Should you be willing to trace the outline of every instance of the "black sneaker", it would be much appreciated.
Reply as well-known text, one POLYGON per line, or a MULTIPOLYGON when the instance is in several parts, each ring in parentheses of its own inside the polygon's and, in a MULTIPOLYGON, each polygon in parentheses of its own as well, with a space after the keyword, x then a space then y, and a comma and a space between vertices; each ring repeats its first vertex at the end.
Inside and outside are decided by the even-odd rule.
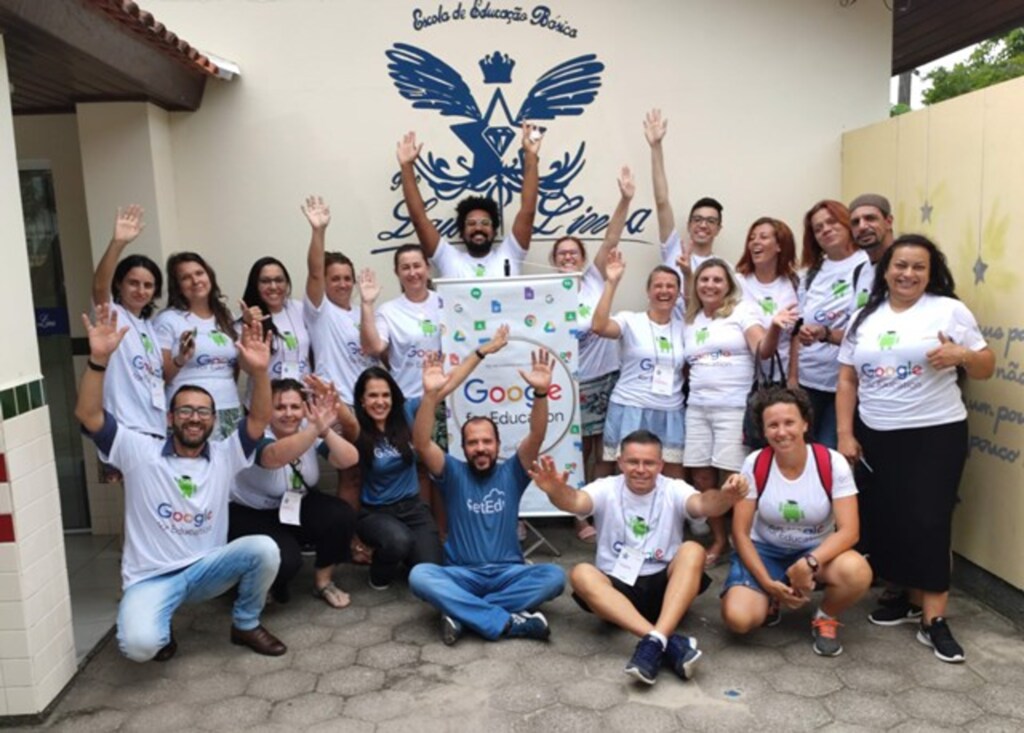
POLYGON ((946 621, 943 617, 934 617, 930 626, 926 626, 922 623, 917 634, 918 641, 927 646, 932 648, 936 657, 945 662, 954 663, 961 663, 965 661, 965 654, 963 649, 954 639, 946 621))
POLYGON ((672 633, 668 640, 665 658, 667 665, 684 681, 691 679, 697 662, 703 654, 697 647, 698 643, 696 638, 672 633))
POLYGON ((654 685, 657 675, 662 663, 664 652, 661 642, 651 635, 645 635, 637 644, 631 658, 624 669, 625 673, 648 685, 654 685))
POLYGON ((883 626, 894 626, 907 623, 917 623, 921 622, 922 612, 921 607, 905 601, 902 605, 878 608, 868 614, 868 620, 873 624, 883 626))
POLYGON ((890 586, 883 590, 877 600, 878 605, 885 608, 898 607, 905 605, 909 605, 909 597, 906 589, 894 586, 890 586))
POLYGON ((441 636, 443 643, 447 646, 453 646, 463 634, 463 628, 461 623, 449 615, 442 614, 441 621, 441 636))
POLYGON ((522 611, 512 614, 508 625, 505 630, 504 635, 509 638, 524 638, 540 640, 549 639, 550 633, 548 622, 542 613, 522 611))
POLYGON ((172 630, 169 642, 157 652, 153 659, 157 662, 165 662, 171 659, 176 653, 178 647, 172 630))

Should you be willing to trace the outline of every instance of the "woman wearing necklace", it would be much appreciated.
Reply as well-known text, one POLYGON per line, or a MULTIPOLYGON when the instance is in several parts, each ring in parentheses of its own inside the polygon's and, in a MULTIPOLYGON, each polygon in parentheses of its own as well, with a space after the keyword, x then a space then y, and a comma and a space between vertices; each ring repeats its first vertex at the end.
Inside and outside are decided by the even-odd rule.
POLYGON ((143 255, 133 254, 119 260, 126 246, 135 240, 144 228, 143 209, 136 204, 117 211, 112 238, 94 273, 92 293, 94 307, 109 303, 120 327, 128 326, 129 330, 108 364, 105 376, 104 409, 114 415, 119 423, 136 431, 160 437, 167 433, 167 417, 163 371, 163 358, 158 345, 157 332, 151 317, 162 288, 162 274, 156 262, 143 255))
POLYGON ((682 389, 682 369, 684 362, 683 321, 675 310, 680 291, 679 274, 662 264, 654 268, 647 279, 648 308, 641 312, 622 311, 611 317, 611 308, 617 288, 625 271, 625 261, 617 249, 609 252, 605 268, 605 286, 594 312, 591 330, 599 336, 619 341, 621 364, 620 376, 610 397, 603 437, 603 458, 613 462, 617 457, 621 440, 635 430, 646 429, 662 439, 664 467, 662 473, 671 478, 683 478, 682 465, 685 423, 682 389))

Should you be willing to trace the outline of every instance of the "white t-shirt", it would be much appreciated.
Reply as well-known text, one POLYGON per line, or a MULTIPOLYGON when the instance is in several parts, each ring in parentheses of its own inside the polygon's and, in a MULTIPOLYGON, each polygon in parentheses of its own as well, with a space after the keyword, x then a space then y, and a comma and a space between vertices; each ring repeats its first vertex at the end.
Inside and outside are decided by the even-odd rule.
MULTIPOLYGON (((300 381, 310 373, 310 338, 303 319, 302 305, 296 300, 287 300, 280 312, 272 314, 271 318, 280 333, 273 337, 272 350, 268 371, 271 380, 289 378, 300 381)), ((248 407, 251 403, 252 381, 247 378, 246 383, 244 404, 248 407)), ((241 333, 242 319, 236 320, 236 329, 241 333)))
POLYGON ((686 501, 698 492, 685 481, 659 476, 654 490, 644 495, 636 495, 626 487, 625 478, 621 475, 598 479, 581 489, 589 494, 593 502, 593 516, 597 533, 596 566, 607 575, 613 569, 623 543, 644 553, 644 563, 639 575, 646 576, 662 571, 670 563, 683 539, 683 521, 690 518, 686 510, 686 501))
POLYGON ((580 382, 596 379, 619 369, 619 360, 618 345, 615 340, 601 337, 591 330, 593 313, 604 289, 604 281, 598 269, 590 263, 582 274, 575 331, 579 346, 578 378, 580 382))
MULTIPOLYGON (((796 305, 798 301, 796 289, 791 281, 786 277, 780 277, 770 283, 761 283, 753 273, 740 278, 745 296, 754 306, 761 324, 767 330, 771 327, 772 318, 780 311, 791 305, 796 305)), ((784 380, 788 367, 792 329, 786 329, 780 333, 777 351, 781 360, 783 371, 780 379, 784 380)), ((771 373, 771 359, 766 359, 762 365, 766 375, 771 373)))
POLYGON ((316 374, 332 382, 344 402, 349 405, 353 404, 353 390, 355 382, 365 369, 379 364, 377 358, 368 356, 362 351, 359 330, 360 308, 343 309, 324 296, 318 308, 306 296, 303 301, 303 313, 309 333, 316 362, 316 374))
POLYGON ((686 324, 684 334, 686 358, 690 365, 690 382, 689 405, 744 408, 754 379, 754 357, 746 341, 745 332, 761 322, 750 301, 741 300, 728 317, 710 318, 701 311, 697 313, 692 324, 686 324))
POLYGON ((668 324, 661 325, 651 321, 646 312, 631 312, 625 311, 614 315, 613 319, 620 327, 619 351, 621 360, 621 373, 609 401, 624 406, 663 410, 677 410, 683 407, 682 386, 682 370, 684 363, 683 322, 674 312, 668 324), (654 374, 656 367, 668 372, 671 379, 671 394, 659 394, 654 391, 654 374))
POLYGON ((280 506, 282 498, 288 489, 302 489, 306 487, 315 487, 319 480, 319 466, 317 454, 322 441, 317 439, 316 445, 310 448, 298 458, 297 467, 294 463, 275 469, 268 469, 259 465, 261 451, 275 442, 276 438, 268 428, 267 435, 257 448, 255 455, 255 464, 239 472, 236 477, 230 493, 230 498, 232 502, 256 509, 276 509, 280 506))
POLYGON ((518 244, 511 232, 497 245, 492 245, 491 251, 484 257, 474 257, 463 250, 457 249, 449 243, 446 238, 441 237, 434 255, 430 260, 442 278, 459 279, 467 279, 480 277, 499 278, 505 277, 504 262, 508 259, 510 267, 509 276, 519 276, 521 272, 521 265, 528 252, 518 244))
MULTIPOLYGON (((834 517, 831 503, 822 484, 811 447, 807 446, 806 466, 800 477, 794 480, 787 479, 779 470, 775 460, 771 464, 763 493, 758 501, 754 476, 754 464, 760 451, 756 451, 745 459, 741 472, 751 487, 746 501, 757 502, 755 515, 751 530, 751 539, 778 547, 795 550, 815 548, 834 530, 834 517)), ((849 464, 838 452, 829 449, 833 477, 832 500, 841 499, 858 494, 849 464)))
POLYGON ((207 443, 208 457, 186 458, 175 455, 172 440, 153 438, 119 426, 108 455, 100 451, 100 459, 118 468, 125 477, 125 540, 122 564, 123 587, 188 566, 227 543, 228 527, 227 505, 230 488, 237 473, 252 463, 252 455, 245 454, 238 429, 225 440, 207 443))
POLYGON ((130 326, 108 363, 104 377, 103 408, 114 416, 121 425, 136 431, 158 436, 165 436, 167 428, 167 405, 163 376, 163 358, 153 320, 136 317, 120 305, 110 301, 111 312, 116 313, 118 327, 130 326))
MULTIPOLYGON (((806 273, 802 273, 798 292, 800 301, 800 315, 806 325, 819 325, 831 328, 845 328, 855 307, 856 297, 852 283, 853 270, 860 264, 869 262, 867 255, 860 250, 840 261, 825 259, 809 290, 806 289, 806 273)), ((798 351, 799 363, 799 383, 804 386, 828 392, 836 392, 838 376, 838 346, 821 342, 816 342, 808 346, 801 346, 798 351)))
POLYGON ((388 360, 391 372, 407 400, 422 396, 422 366, 427 352, 440 353, 441 349, 440 325, 441 321, 441 300, 438 294, 431 291, 425 301, 417 303, 412 302, 404 294, 381 305, 376 314, 375 321, 379 336, 388 346, 388 360))
POLYGON ((951 298, 924 294, 912 307, 899 313, 894 312, 887 300, 862 322, 854 335, 844 337, 839 356, 840 363, 853 366, 858 376, 859 415, 867 426, 876 430, 896 430, 948 424, 966 419, 966 409, 962 401, 955 368, 936 370, 930 366, 925 353, 940 346, 938 335, 940 331, 957 343, 977 352, 987 347, 974 316, 963 303, 951 298))
POLYGON ((219 331, 215 317, 204 319, 185 311, 166 309, 154 318, 160 347, 170 351, 173 357, 178 355, 179 341, 181 334, 188 330, 195 330, 195 349, 192 356, 166 387, 168 405, 177 389, 186 384, 203 387, 213 396, 217 411, 240 407, 240 402, 235 377, 235 368, 237 364, 237 352, 232 335, 219 331))

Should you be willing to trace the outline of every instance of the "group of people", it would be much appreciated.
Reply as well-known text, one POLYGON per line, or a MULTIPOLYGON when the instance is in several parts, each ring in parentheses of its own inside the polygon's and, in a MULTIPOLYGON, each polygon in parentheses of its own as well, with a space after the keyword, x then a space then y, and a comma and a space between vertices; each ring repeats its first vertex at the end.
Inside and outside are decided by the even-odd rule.
POLYGON ((722 597, 723 622, 734 633, 750 632, 809 602, 815 588, 826 590, 811 622, 814 652, 839 655, 838 618, 880 577, 888 586, 868 619, 883 626, 919 622, 918 638, 946 662, 965 658, 944 617, 949 585, 951 517, 968 444, 958 379, 990 377, 995 361, 969 311, 957 298, 942 251, 919 234, 894 238, 889 202, 877 194, 815 204, 806 214, 799 270, 793 233, 782 221, 764 216, 750 226, 742 256, 734 266, 713 254, 724 208, 712 197, 695 202, 682 232, 670 204, 663 150, 668 121, 655 109, 645 117, 662 260, 647 277, 647 310, 612 313, 627 262, 619 243, 637 186, 628 167, 618 174, 619 201, 591 263, 581 239, 555 240, 548 262, 560 272, 579 274, 579 396, 588 484, 577 491, 540 451, 547 428, 547 395, 554 356, 541 348, 519 372, 534 396, 527 433, 510 459, 499 461, 499 426, 482 416, 460 425, 463 460, 448 453, 443 399, 510 339, 504 326, 445 372, 441 355, 442 303, 430 286, 430 267, 448 279, 519 275, 530 246, 538 196, 539 130, 527 123, 521 133, 523 181, 519 211, 500 243, 501 209, 489 198, 467 197, 456 209, 464 250, 443 238, 427 214, 414 170, 421 146, 410 132, 396 146, 403 194, 419 243, 399 246, 392 261, 402 294, 380 305, 378 275, 325 248, 331 210, 314 196, 301 207, 311 227, 304 298, 293 301, 291 277, 281 260, 264 256, 252 266, 236 318, 228 310, 211 266, 196 252, 175 253, 167 262, 168 308, 154 314, 165 273, 144 255, 121 256, 145 225, 139 206, 119 210, 111 242, 95 272, 93 317, 84 317, 91 349, 75 412, 99 450, 107 477, 122 477, 126 490, 124 593, 118 616, 119 647, 132 660, 169 659, 177 650, 170 620, 177 606, 237 589, 230 640, 264 654, 285 654, 286 646, 259 623, 266 598, 286 603, 306 546, 315 552, 313 594, 337 609, 350 603, 332 574, 339 562, 367 562, 369 586, 383 591, 407 570, 409 589, 441 612, 442 640, 451 645, 468 629, 485 638, 547 638, 551 630, 539 606, 562 593, 566 576, 557 565, 526 565, 516 533, 520 498, 531 480, 596 543, 596 561, 575 566, 568 577, 580 607, 640 637, 625 671, 651 685, 663 665, 688 680, 702 651, 676 629, 695 597, 711 584, 707 571, 734 550, 722 597), (318 492, 321 457, 340 472, 337 494, 318 492), (768 370, 777 385, 751 394, 755 374, 768 370), (752 451, 745 418, 765 446, 752 451))

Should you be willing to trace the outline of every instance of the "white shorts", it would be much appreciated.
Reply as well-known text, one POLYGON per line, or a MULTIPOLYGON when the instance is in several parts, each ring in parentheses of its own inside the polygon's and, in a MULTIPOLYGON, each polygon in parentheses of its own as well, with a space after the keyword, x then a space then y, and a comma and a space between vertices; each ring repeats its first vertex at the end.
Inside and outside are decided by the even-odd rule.
POLYGON ((740 470, 749 450, 743 443, 743 424, 744 408, 700 406, 689 405, 686 411, 686 447, 684 465, 692 468, 710 467, 735 472, 740 470))

